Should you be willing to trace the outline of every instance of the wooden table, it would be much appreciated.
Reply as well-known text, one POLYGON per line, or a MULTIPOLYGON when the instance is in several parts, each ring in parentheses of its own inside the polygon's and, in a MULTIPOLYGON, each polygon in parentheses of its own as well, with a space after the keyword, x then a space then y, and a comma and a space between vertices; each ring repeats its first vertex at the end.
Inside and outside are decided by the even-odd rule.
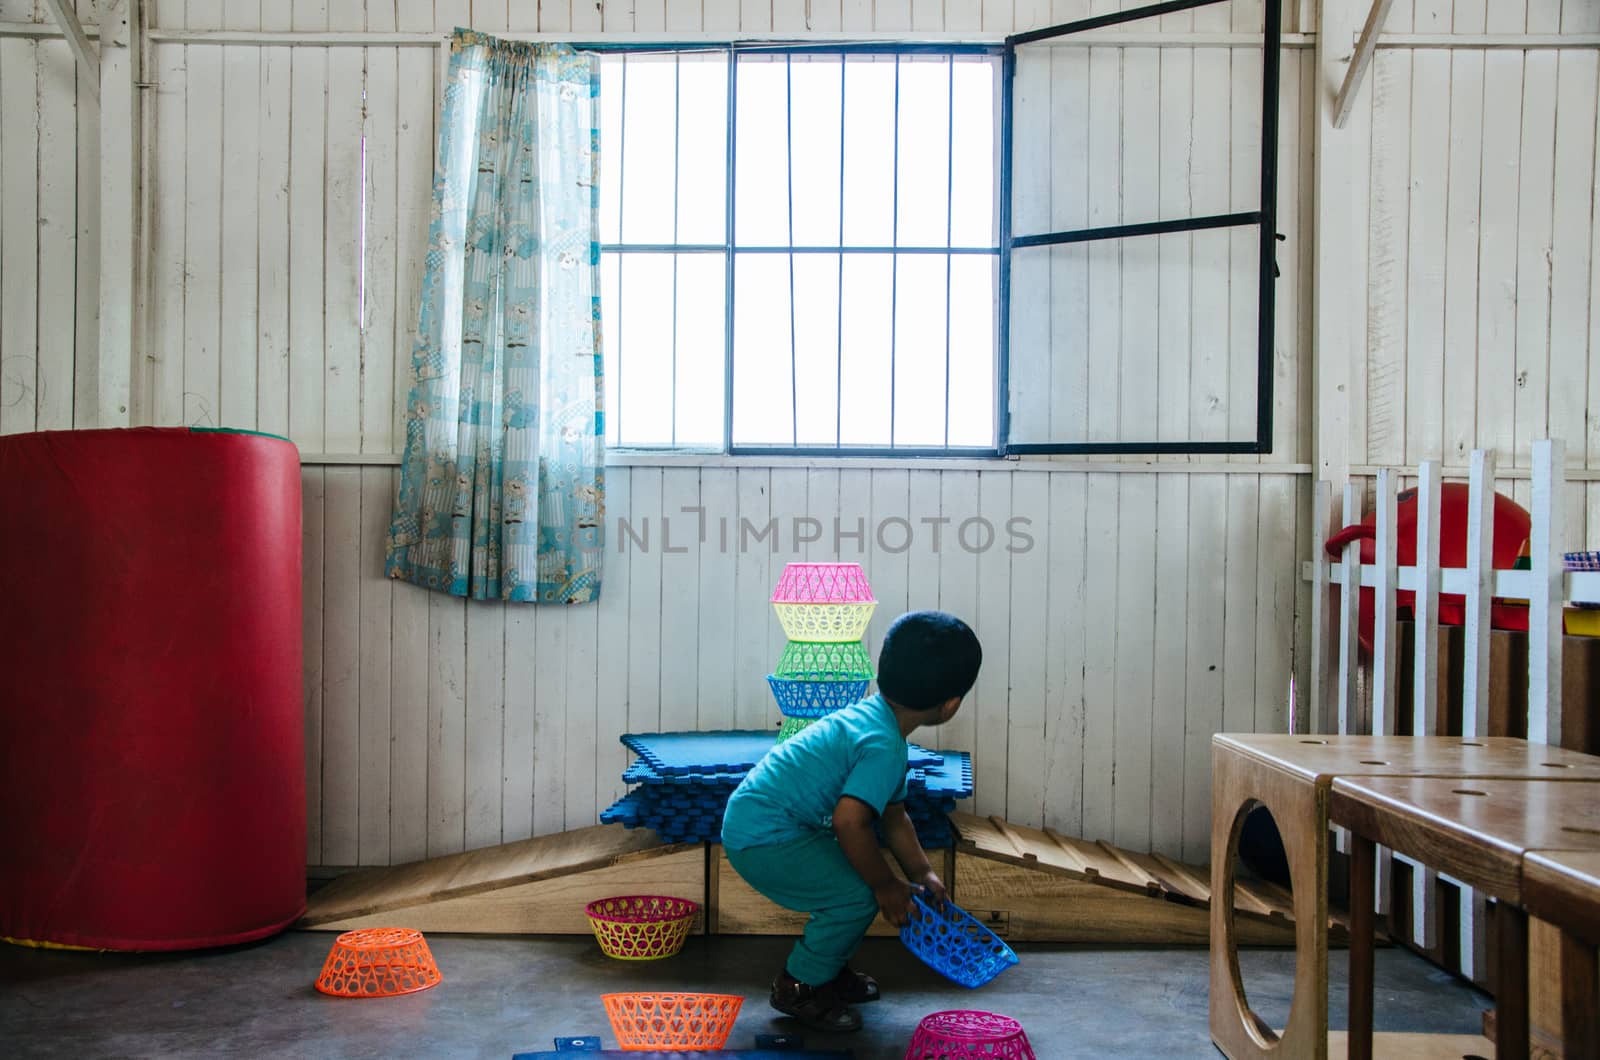
POLYGON ((1596 1016, 1596 998, 1600 991, 1600 974, 1597 970, 1600 940, 1600 851, 1536 850, 1525 855, 1523 870, 1523 902, 1528 914, 1555 925, 1561 932, 1561 979, 1560 1002, 1563 1046, 1568 1057, 1600 1056, 1600 1020, 1596 1016))
MULTIPOLYGON (((1497 901, 1497 1057, 1527 1057, 1529 1048, 1527 926, 1524 861, 1534 851, 1585 851, 1600 855, 1600 782, 1386 777, 1335 778, 1329 804, 1330 821, 1351 830, 1350 897, 1351 908, 1349 1056, 1371 1057, 1373 1012, 1373 888, 1376 845, 1381 844, 1448 873, 1497 901)), ((1559 854, 1538 856, 1548 885, 1539 899, 1572 922, 1594 927, 1594 919, 1583 922, 1583 910, 1600 906, 1600 889, 1585 888, 1582 875, 1569 871, 1559 854)), ((1594 1042, 1594 946, 1580 942, 1590 955, 1587 1006, 1572 1005, 1575 1040, 1594 1042)), ((1568 1056, 1594 1056, 1597 1052, 1568 1046, 1568 1056)))
POLYGON ((1480 738, 1253 734, 1220 734, 1213 740, 1212 895, 1231 896, 1239 838, 1246 815, 1258 802, 1270 809, 1282 837, 1291 874, 1297 951, 1290 1019, 1281 1032, 1274 1032, 1249 1009, 1240 976, 1231 901, 1214 899, 1211 910, 1210 1029, 1215 1045, 1233 1060, 1274 1056, 1327 1060, 1328 801, 1334 777, 1441 777, 1600 781, 1600 758, 1507 737, 1480 738))

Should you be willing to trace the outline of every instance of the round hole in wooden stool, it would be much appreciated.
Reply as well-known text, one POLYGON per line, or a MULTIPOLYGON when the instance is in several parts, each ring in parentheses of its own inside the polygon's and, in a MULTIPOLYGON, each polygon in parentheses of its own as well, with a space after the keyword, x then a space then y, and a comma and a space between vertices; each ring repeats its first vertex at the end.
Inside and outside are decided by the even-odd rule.
POLYGON ((1325 745, 1329 742, 1327 740, 1311 739, 1302 739, 1299 743, 1314 745, 1325 745))
POLYGON ((1462 746, 1479 747, 1485 746, 1480 742, 1462 740, 1462 746))
POLYGON ((1548 768, 1572 768, 1568 763, 1545 762, 1541 765, 1548 768))
POLYGON ((1361 760, 1361 764, 1365 764, 1378 766, 1387 765, 1388 762, 1380 760, 1361 760))
POLYGON ((1461 795, 1481 797, 1487 797, 1487 792, 1479 790, 1467 789, 1452 789, 1452 792, 1461 795))
POLYGON ((1232 971, 1243 1007, 1261 1035, 1269 1041, 1276 1039, 1276 1030, 1288 1026, 1293 998, 1266 987, 1268 975, 1279 980, 1286 973, 1292 977, 1297 950, 1280 944, 1262 947, 1264 933, 1261 929, 1271 907, 1292 910, 1292 878, 1279 826, 1269 807, 1253 799, 1240 806, 1232 826, 1228 857, 1231 868, 1228 878, 1227 908, 1233 909, 1235 938, 1240 944, 1231 955, 1232 971))

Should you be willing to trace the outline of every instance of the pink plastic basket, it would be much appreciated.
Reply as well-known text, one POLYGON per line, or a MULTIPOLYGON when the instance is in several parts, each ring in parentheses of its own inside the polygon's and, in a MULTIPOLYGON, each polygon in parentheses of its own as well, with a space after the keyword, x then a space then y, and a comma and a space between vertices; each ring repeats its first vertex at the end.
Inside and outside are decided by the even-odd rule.
POLYGON ((771 599, 773 603, 870 603, 876 602, 861 566, 856 563, 801 563, 787 563, 771 599))
POLYGON ((1035 1055, 1019 1022, 1009 1017, 984 1011, 955 1010, 934 1013, 922 1019, 905 1054, 905 1060, 959 1060, 970 1058, 1004 1058, 1008 1060, 1035 1060, 1035 1055))

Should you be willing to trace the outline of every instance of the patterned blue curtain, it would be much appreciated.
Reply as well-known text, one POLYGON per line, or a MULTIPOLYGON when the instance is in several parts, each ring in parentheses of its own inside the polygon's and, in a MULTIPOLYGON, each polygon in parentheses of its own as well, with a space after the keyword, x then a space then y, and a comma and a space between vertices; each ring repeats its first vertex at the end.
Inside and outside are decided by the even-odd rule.
POLYGON ((561 45, 511 43, 458 29, 453 40, 433 184, 434 201, 408 411, 401 481, 387 548, 387 574, 425 587, 478 599, 571 603, 598 599, 603 548, 603 426, 598 267, 599 75, 597 58, 561 45))

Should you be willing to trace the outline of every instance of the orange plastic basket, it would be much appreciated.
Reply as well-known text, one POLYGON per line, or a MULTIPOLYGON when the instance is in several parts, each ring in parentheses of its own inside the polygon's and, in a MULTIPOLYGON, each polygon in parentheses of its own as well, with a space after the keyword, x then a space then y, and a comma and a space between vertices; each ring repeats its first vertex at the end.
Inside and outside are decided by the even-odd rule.
POLYGON ((623 960, 653 960, 672 956, 682 949, 699 909, 698 903, 688 899, 654 895, 613 897, 590 902, 584 909, 602 950, 607 956, 623 960))
POLYGON ((442 978, 422 934, 417 930, 401 928, 374 928, 345 932, 337 937, 314 986, 319 992, 340 997, 385 997, 413 993, 437 985, 442 978))
POLYGON ((744 998, 732 995, 692 993, 620 993, 603 995, 602 999, 620 1048, 625 1051, 670 1050, 719 1050, 723 1048, 740 1011, 744 998))

